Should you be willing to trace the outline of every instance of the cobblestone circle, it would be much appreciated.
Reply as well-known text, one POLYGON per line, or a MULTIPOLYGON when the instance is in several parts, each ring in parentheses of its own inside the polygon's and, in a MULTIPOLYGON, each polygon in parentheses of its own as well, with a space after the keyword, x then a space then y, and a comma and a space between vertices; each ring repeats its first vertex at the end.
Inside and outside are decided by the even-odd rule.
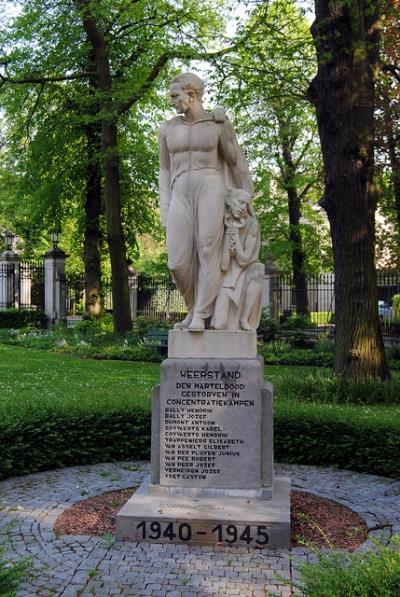
MULTIPOLYGON (((76 467, 35 474, 9 479, 0 483, 0 542, 6 545, 5 556, 12 560, 25 556, 33 556, 33 576, 19 587, 18 597, 42 596, 83 597, 101 596, 162 597, 207 597, 211 596, 246 597, 289 596, 292 591, 285 581, 299 579, 298 563, 305 559, 312 561, 315 556, 310 550, 300 548, 276 551, 256 551, 244 548, 206 547, 136 543, 113 543, 112 537, 66 536, 57 537, 53 531, 53 524, 60 513, 77 501, 108 491, 139 485, 149 471, 149 463, 129 462, 76 467)), ((369 529, 369 538, 359 549, 364 550, 371 546, 371 537, 376 536, 388 540, 393 533, 400 533, 400 481, 376 476, 309 466, 279 465, 276 474, 290 475, 293 488, 310 491, 324 497, 334 499, 357 512, 366 522, 369 529)))

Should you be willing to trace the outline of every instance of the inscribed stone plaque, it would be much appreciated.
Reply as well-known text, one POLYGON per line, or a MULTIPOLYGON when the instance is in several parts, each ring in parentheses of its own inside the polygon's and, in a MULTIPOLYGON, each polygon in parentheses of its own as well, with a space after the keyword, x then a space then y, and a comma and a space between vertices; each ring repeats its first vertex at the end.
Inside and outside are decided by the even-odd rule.
POLYGON ((161 377, 160 410, 160 485, 167 487, 178 486, 183 487, 244 488, 249 489, 261 487, 261 367, 258 359, 168 359, 162 364, 161 377))

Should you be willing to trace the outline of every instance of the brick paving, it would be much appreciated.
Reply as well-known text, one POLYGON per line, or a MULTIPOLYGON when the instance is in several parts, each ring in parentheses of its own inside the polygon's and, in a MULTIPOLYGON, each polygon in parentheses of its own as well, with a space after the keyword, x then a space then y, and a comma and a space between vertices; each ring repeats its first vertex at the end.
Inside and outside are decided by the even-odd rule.
MULTIPOLYGON (((256 551, 246 548, 206 547, 136 543, 115 543, 112 536, 95 537, 83 536, 55 536, 52 526, 61 512, 77 501, 108 491, 139 485, 149 471, 148 463, 131 462, 77 467, 35 474, 0 482, 0 542, 5 543, 7 559, 17 559, 24 556, 33 556, 33 576, 20 587, 17 594, 21 597, 41 596, 84 597, 126 596, 137 597, 247 597, 288 596, 293 593, 285 581, 298 579, 298 563, 307 558, 310 562, 315 557, 311 550, 302 548, 274 551, 256 551)), ((371 546, 371 537, 377 536, 387 541, 393 533, 400 533, 400 481, 376 476, 309 466, 279 465, 276 473, 291 476, 292 487, 334 499, 359 513, 369 527, 369 538, 359 549, 364 550, 371 546)))

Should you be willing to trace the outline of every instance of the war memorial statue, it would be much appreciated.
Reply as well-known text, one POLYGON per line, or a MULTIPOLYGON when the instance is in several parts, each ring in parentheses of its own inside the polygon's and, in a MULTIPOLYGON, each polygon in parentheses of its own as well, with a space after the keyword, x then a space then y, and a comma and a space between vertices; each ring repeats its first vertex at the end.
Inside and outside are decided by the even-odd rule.
POLYGON ((151 446, 151 475, 117 515, 117 539, 122 540, 212 545, 219 544, 275 549, 289 546, 290 530, 290 480, 274 476, 273 445, 273 387, 264 378, 263 359, 257 356, 257 329, 261 313, 264 267, 258 260, 260 245, 260 230, 252 207, 253 185, 248 167, 229 120, 221 108, 206 113, 202 104, 204 84, 195 74, 185 73, 174 78, 170 87, 170 96, 177 115, 160 126, 160 170, 159 179, 161 219, 166 229, 169 267, 178 289, 183 295, 188 311, 186 318, 169 331, 168 356, 160 366, 160 385, 153 390, 151 446))
POLYGON ((159 181, 161 220, 167 231, 167 245, 169 268, 188 309, 188 316, 175 327, 197 332, 207 329, 257 329, 261 313, 262 267, 256 266, 260 244, 259 228, 250 204, 254 192, 250 173, 232 126, 221 107, 207 113, 202 106, 204 83, 195 74, 185 73, 173 78, 170 89, 170 96, 177 115, 160 126, 160 166, 159 181), (228 226, 230 266, 227 265, 226 252, 227 228, 228 226), (246 281, 250 282, 247 294, 256 293, 245 300, 246 281), (233 312, 227 317, 223 316, 224 307, 233 312), (242 200, 242 215, 237 209, 242 200))

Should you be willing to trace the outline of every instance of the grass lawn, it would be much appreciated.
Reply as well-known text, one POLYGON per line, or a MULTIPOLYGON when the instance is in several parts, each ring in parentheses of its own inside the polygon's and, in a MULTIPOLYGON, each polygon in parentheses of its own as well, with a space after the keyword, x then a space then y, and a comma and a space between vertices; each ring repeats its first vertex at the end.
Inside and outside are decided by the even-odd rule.
POLYGON ((149 409, 151 402, 151 388, 159 382, 159 365, 155 363, 109 361, 98 361, 54 354, 46 351, 0 346, 0 420, 24 417, 30 413, 40 414, 45 411, 72 412, 81 410, 86 404, 91 406, 91 410, 107 411, 117 409, 127 410, 134 405, 149 409))
MULTIPOLYGON (((47 351, 0 345, 0 478, 64 466, 105 461, 148 458, 150 453, 150 421, 152 388, 159 383, 160 364, 156 363, 93 360, 52 353, 47 351)), ((400 406, 397 401, 398 382, 391 386, 390 404, 380 399, 385 390, 377 381, 373 386, 374 394, 358 383, 355 404, 331 403, 332 391, 328 369, 313 366, 266 366, 266 378, 275 385, 275 452, 278 460, 307 464, 332 465, 361 471, 400 477, 399 455, 400 446, 400 406), (357 403, 360 397, 362 402, 369 391, 372 404, 357 403), (325 391, 317 396, 321 386, 325 391), (373 403, 377 396, 380 404, 373 403)))
MULTIPOLYGON (((26 418, 29 414, 42 415, 46 412, 73 413, 88 409, 95 412, 128 411, 134 406, 150 411, 152 389, 159 381, 160 364, 154 363, 114 361, 99 361, 55 354, 50 352, 0 345, 0 420, 26 418)), ((322 376, 329 374, 329 368, 296 366, 266 366, 266 378, 274 384, 276 412, 289 409, 296 403, 297 408, 312 409, 316 415, 328 409, 351 419, 355 417, 371 417, 382 419, 382 423, 393 419, 400 420, 400 405, 334 405, 306 403, 300 405, 288 382, 292 378, 298 379, 311 374, 322 376)))

